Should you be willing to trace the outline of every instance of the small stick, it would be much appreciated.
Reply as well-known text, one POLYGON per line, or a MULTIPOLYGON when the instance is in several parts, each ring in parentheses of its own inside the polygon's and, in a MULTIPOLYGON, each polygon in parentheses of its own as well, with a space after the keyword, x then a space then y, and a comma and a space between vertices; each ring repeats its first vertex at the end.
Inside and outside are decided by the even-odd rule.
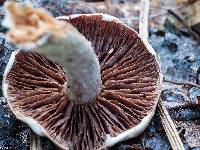
MULTIPOLYGON (((162 103, 161 98, 158 103, 158 109, 159 115, 161 119, 162 124, 165 130, 167 136, 171 145, 173 150, 184 150, 183 144, 179 136, 178 132, 175 127, 172 120, 169 115, 165 107, 162 103)), ((148 0, 141 0, 140 18, 139 25, 139 33, 143 39, 148 40, 148 23, 149 7, 150 1, 148 0)))
POLYGON ((168 112, 162 103, 162 102, 161 98, 158 103, 158 112, 161 119, 161 121, 167 135, 169 141, 173 150, 184 150, 184 147, 177 130, 176 129, 176 128, 168 112))
POLYGON ((43 150, 41 143, 41 141, 40 136, 36 135, 30 128, 30 133, 29 131, 30 135, 30 150, 43 150))
POLYGON ((183 85, 181 86, 185 85, 193 87, 200 88, 200 85, 194 83, 188 82, 183 82, 170 80, 164 78, 164 82, 167 82, 178 85, 183 85))
POLYGON ((180 108, 183 109, 187 109, 191 108, 194 109, 199 108, 199 105, 189 102, 187 102, 187 103, 176 106, 170 107, 168 107, 168 110, 172 110, 176 111, 180 109, 180 108))
POLYGON ((148 22, 149 12, 149 8, 150 0, 141 0, 140 7, 140 12, 139 27, 139 33, 141 36, 142 37, 147 40, 149 35, 148 34, 148 22))

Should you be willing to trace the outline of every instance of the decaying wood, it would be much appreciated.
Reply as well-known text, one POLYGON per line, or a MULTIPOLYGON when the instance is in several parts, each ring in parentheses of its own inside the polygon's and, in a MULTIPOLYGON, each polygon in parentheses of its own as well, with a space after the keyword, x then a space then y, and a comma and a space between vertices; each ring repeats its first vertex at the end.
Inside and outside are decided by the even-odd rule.
POLYGON ((158 109, 159 115, 161 119, 162 124, 164 128, 169 141, 173 150, 184 150, 184 147, 177 130, 176 129, 176 128, 168 112, 162 103, 162 102, 161 98, 158 103, 158 109))
MULTIPOLYGON (((158 103, 158 107, 159 115, 161 119, 162 124, 165 130, 167 136, 171 145, 173 150, 184 150, 183 144, 180 138, 177 130, 176 129, 174 124, 165 107, 162 103, 161 98, 158 103)), ((141 0, 140 16, 139 27, 139 33, 143 39, 148 40, 148 25, 149 9, 150 1, 148 0, 141 0)))

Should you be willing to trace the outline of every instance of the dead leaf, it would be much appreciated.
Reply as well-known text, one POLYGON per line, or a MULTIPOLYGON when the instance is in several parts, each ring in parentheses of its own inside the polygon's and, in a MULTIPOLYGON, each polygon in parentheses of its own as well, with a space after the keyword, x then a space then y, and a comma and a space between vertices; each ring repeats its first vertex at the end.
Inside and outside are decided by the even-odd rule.
POLYGON ((183 9, 181 10, 181 14, 189 26, 191 26, 200 22, 200 2, 199 0, 197 1, 191 5, 189 5, 183 9))

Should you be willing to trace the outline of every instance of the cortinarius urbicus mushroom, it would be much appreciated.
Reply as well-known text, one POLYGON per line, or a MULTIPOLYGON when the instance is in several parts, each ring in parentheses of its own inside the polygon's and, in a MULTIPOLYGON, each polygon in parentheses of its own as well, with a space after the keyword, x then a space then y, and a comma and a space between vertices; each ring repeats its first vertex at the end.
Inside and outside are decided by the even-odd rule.
POLYGON ((138 34, 132 29, 124 24, 116 18, 108 15, 102 14, 73 15, 66 17, 58 17, 56 21, 43 10, 26 6, 22 7, 15 3, 10 3, 6 4, 7 16, 4 23, 10 30, 7 35, 8 39, 22 49, 26 49, 31 51, 17 51, 13 52, 4 74, 3 85, 3 92, 8 102, 9 106, 16 117, 26 123, 39 135, 47 137, 60 147, 67 150, 70 144, 75 149, 98 149, 113 145, 119 142, 130 138, 135 137, 145 130, 154 114, 160 93, 162 77, 159 65, 154 51, 148 43, 140 38, 138 34))

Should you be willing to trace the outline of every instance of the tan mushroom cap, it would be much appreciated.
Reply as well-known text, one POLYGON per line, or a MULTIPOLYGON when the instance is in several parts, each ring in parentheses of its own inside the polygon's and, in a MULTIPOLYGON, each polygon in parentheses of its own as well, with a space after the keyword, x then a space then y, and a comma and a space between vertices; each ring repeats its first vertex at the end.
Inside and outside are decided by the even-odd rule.
POLYGON ((4 74, 3 87, 3 92, 13 113, 15 114, 17 118, 28 124, 37 134, 50 138, 55 144, 64 149, 71 147, 74 149, 98 149, 113 145, 119 142, 136 136, 143 132, 148 125, 155 112, 156 107, 161 90, 162 74, 155 53, 149 44, 143 41, 134 30, 125 25, 117 19, 108 15, 100 14, 94 14, 92 15, 74 15, 67 17, 59 17, 58 19, 66 20, 76 27, 91 43, 99 59, 101 70, 101 77, 102 81, 101 92, 96 96, 95 100, 87 104, 76 104, 69 100, 67 96, 63 92, 63 88, 64 84, 67 79, 65 73, 59 65, 36 53, 14 52, 11 57, 4 74))

